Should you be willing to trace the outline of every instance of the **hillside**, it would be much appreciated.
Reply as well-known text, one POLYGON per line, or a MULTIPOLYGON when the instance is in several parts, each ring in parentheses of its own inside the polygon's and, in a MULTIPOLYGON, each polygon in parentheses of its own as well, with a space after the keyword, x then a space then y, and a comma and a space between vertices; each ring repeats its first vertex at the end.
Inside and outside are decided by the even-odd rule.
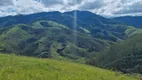
POLYGON ((17 55, 21 55, 37 57, 42 58, 51 58, 60 59, 71 60, 84 63, 87 59, 94 57, 96 53, 101 51, 108 47, 114 43, 128 38, 136 34, 141 33, 142 33, 142 29, 134 28, 133 26, 129 26, 121 24, 119 24, 110 19, 105 18, 87 11, 72 11, 70 12, 61 13, 59 12, 53 12, 39 13, 27 15, 23 15, 11 16, 0 18, 0 52, 12 53, 16 53, 17 55), (76 15, 77 18, 76 23, 73 23, 75 19, 74 13, 76 12, 77 16, 76 15))
POLYGON ((76 31, 76 32, 63 25, 52 21, 41 20, 32 23, 28 25, 26 24, 19 24, 11 26, 5 27, 0 28, 1 33, 0 34, 0 52, 12 53, 16 53, 17 55, 21 55, 37 57, 42 58, 50 58, 63 59, 65 58, 70 59, 76 61, 81 60, 79 61, 85 62, 84 59, 92 57, 95 53, 96 52, 98 52, 102 50, 109 45, 108 42, 97 38, 95 38, 87 34, 76 31))
POLYGON ((94 67, 81 64, 80 64, 69 62, 62 61, 49 59, 41 59, 26 57, 12 55, 0 54, 0 80, 95 80, 93 79, 98 80, 137 80, 137 79, 118 73, 102 69, 101 69, 94 67))
POLYGON ((140 35, 136 35, 126 40, 119 43, 117 43, 113 45, 107 50, 106 50, 103 52, 99 54, 98 55, 96 58, 96 65, 104 68, 110 68, 112 69, 121 71, 125 73, 138 73, 142 74, 142 53, 141 55, 142 51, 142 34, 138 34, 140 35))

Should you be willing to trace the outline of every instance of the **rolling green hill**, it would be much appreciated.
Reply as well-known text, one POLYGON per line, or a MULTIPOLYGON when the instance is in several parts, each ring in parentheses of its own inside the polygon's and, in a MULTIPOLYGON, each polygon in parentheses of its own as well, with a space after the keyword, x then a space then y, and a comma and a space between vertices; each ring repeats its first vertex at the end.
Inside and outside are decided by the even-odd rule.
POLYGON ((82 33, 78 31, 76 31, 76 32, 63 25, 52 21, 41 20, 32 23, 28 25, 24 24, 19 24, 11 26, 0 28, 1 33, 0 34, 0 52, 12 53, 16 53, 17 55, 21 55, 32 56, 42 58, 51 58, 62 59, 67 58, 75 61, 79 61, 85 62, 84 59, 92 57, 95 53, 101 50, 102 50, 109 45, 108 42, 109 41, 106 41, 96 38, 93 37, 88 34, 82 33))
POLYGON ((80 64, 69 62, 62 61, 50 59, 42 59, 26 57, 18 56, 12 55, 14 54, 8 55, 4 54, 0 54, 0 80, 140 80, 132 77, 129 77, 125 75, 118 73, 102 69, 90 66, 84 65, 85 64, 80 64))
POLYGON ((96 58, 96 65, 97 65, 104 68, 110 68, 112 69, 121 71, 125 73, 138 73, 142 74, 142 34, 138 34, 140 35, 136 35, 126 40, 115 44, 110 47, 110 48, 99 54, 98 55, 96 58))

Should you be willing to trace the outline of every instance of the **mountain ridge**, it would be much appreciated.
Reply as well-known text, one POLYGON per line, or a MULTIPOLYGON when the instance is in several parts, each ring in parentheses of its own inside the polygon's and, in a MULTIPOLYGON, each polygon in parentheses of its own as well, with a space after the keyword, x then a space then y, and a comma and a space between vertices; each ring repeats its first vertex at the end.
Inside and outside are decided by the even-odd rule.
POLYGON ((118 22, 120 22, 122 24, 133 26, 137 27, 138 28, 142 28, 142 22, 141 24, 142 18, 142 16, 121 16, 123 17, 118 17, 112 18, 118 22))

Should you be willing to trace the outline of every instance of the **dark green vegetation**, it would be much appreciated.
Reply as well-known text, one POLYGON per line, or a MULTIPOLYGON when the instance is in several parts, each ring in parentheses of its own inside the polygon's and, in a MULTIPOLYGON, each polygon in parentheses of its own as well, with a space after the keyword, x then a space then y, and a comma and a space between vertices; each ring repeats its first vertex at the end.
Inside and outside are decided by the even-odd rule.
POLYGON ((105 68, 110 68, 112 69, 121 71, 125 73, 138 73, 142 74, 142 34, 138 34, 140 35, 133 36, 133 37, 128 39, 128 40, 123 41, 119 43, 117 43, 111 46, 110 48, 99 54, 97 56, 96 60, 94 61, 97 66, 105 68))
POLYGON ((20 56, 10 55, 0 54, 0 80, 95 80, 93 79, 98 80, 140 80, 137 78, 128 76, 118 73, 102 69, 94 67, 81 64, 74 63, 70 62, 61 61, 59 60, 45 59, 41 59, 25 57, 20 56))

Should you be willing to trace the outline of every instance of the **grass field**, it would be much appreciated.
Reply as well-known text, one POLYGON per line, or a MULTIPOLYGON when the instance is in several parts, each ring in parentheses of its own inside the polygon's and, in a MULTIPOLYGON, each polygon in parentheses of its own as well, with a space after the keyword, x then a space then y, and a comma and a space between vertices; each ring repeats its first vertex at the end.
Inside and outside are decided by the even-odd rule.
POLYGON ((102 69, 90 66, 84 65, 85 64, 80 64, 69 62, 56 60, 48 59, 40 59, 27 57, 23 57, 19 56, 11 55, 0 54, 0 80, 139 80, 132 77, 128 76, 118 73, 102 69))

